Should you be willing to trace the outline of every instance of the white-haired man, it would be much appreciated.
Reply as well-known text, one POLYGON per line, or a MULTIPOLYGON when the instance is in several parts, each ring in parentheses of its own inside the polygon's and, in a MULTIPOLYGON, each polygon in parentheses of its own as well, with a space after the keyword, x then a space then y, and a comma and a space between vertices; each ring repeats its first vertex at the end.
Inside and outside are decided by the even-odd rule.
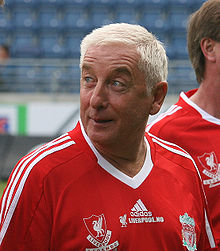
POLYGON ((101 250, 201 250, 215 246, 206 212, 206 205, 199 178, 190 156, 178 147, 145 134, 145 129, 149 114, 154 114, 159 111, 167 91, 167 60, 165 51, 161 43, 142 26, 128 24, 111 24, 95 30, 84 38, 81 44, 80 120, 75 129, 32 152, 20 160, 12 173, 1 202, 0 250, 44 251, 101 250))

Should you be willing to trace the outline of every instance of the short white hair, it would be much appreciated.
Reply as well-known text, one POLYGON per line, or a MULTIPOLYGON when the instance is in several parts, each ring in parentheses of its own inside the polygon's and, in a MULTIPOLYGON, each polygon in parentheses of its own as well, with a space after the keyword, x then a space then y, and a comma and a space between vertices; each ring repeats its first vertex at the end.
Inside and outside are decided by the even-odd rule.
POLYGON ((89 47, 93 46, 97 46, 105 44, 120 43, 130 45, 135 45, 138 53, 140 54, 140 60, 138 66, 141 71, 144 72, 148 91, 152 89, 156 83, 167 80, 168 70, 168 61, 165 50, 162 43, 151 33, 147 29, 142 26, 133 24, 121 23, 115 23, 113 24, 105 25, 100 28, 95 29, 90 33, 84 37, 81 43, 80 68, 82 68, 82 64, 84 59, 85 54, 89 47))

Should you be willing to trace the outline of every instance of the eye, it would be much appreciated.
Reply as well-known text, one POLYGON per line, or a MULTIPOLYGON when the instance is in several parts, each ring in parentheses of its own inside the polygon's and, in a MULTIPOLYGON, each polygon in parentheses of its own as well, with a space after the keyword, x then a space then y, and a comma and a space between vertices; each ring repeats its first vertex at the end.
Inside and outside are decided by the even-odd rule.
POLYGON ((113 81, 113 86, 118 87, 118 86, 122 86, 122 83, 119 81, 113 81))
POLYGON ((111 85, 113 90, 121 92, 122 91, 126 90, 127 88, 127 87, 126 83, 122 82, 123 81, 113 80, 111 85))
POLYGON ((92 78, 90 77, 85 77, 85 81, 88 83, 92 82, 92 78))
POLYGON ((87 74, 83 76, 83 74, 81 80, 81 85, 85 87, 86 88, 92 88, 95 84, 94 78, 92 77, 90 77, 92 76, 87 74))

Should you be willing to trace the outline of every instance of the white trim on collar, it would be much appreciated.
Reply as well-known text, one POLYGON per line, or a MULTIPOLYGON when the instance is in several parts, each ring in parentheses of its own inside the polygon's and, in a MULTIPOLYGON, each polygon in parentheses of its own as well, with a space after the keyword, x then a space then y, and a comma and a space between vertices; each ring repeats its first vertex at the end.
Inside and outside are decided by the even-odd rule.
POLYGON ((189 99, 185 93, 181 91, 180 96, 187 104, 191 106, 199 113, 200 113, 203 119, 215 124, 220 125, 220 119, 217 118, 211 115, 205 111, 189 99))
POLYGON ((96 149, 89 138, 87 134, 86 134, 83 126, 81 120, 79 120, 82 132, 83 135, 88 144, 96 156, 98 160, 99 165, 106 171, 117 179, 134 189, 138 188, 144 181, 147 178, 153 167, 153 163, 151 157, 151 151, 150 146, 146 138, 145 139, 146 144, 147 148, 147 153, 145 159, 145 161, 140 171, 133 177, 132 178, 122 172, 116 168, 101 155, 96 149))

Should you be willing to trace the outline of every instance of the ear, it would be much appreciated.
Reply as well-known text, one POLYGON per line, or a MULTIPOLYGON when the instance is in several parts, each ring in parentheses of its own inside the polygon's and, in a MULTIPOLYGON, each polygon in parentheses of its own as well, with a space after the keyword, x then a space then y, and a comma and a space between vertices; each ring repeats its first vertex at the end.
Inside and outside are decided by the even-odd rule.
POLYGON ((154 114, 158 113, 164 101, 165 97, 167 93, 168 87, 168 83, 164 81, 157 83, 152 92, 153 100, 152 105, 150 111, 150 115, 154 115, 154 114))
POLYGON ((215 41, 209 38, 203 38, 200 43, 200 46, 205 58, 210 61, 213 62, 215 62, 215 41))

